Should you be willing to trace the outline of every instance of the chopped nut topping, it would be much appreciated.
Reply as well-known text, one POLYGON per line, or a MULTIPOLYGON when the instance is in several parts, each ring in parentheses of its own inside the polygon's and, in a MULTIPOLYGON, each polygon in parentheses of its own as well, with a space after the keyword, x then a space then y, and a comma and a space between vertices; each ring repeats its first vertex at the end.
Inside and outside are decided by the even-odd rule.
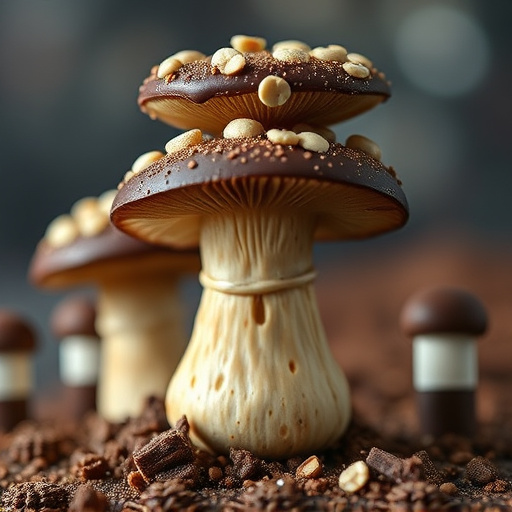
POLYGON ((85 197, 76 201, 71 207, 70 212, 71 216, 78 222, 83 218, 87 217, 91 214, 95 213, 97 209, 97 197, 85 197))
POLYGON ((301 41, 295 40, 283 40, 285 41, 280 41, 274 44, 272 48, 272 53, 279 49, 283 48, 290 49, 297 49, 302 50, 308 53, 311 49, 309 45, 301 41))
POLYGON ((353 493, 358 491, 364 487, 368 481, 370 476, 368 467, 364 461, 356 461, 345 469, 339 476, 339 487, 346 492, 353 493))
POLYGON ((308 458, 297 467, 296 472, 296 478, 318 478, 321 474, 323 470, 322 464, 320 460, 317 456, 313 455, 308 458))
POLYGON ((311 132, 316 133, 324 138, 330 142, 336 142, 336 135, 334 131, 326 127, 314 126, 304 123, 300 123, 293 126, 292 130, 297 133, 304 132, 311 132))
POLYGON ((112 190, 108 190, 104 192, 98 197, 98 201, 97 205, 100 212, 106 216, 110 216, 110 212, 112 205, 114 199, 118 191, 113 189, 112 190))
POLYGON ((281 61, 285 62, 298 63, 305 63, 309 61, 310 57, 309 53, 301 49, 283 48, 278 48, 272 54, 275 59, 281 61))
POLYGON ((246 64, 246 60, 242 54, 237 54, 228 60, 224 66, 222 73, 229 76, 235 75, 242 71, 246 64))
POLYGON ((96 235, 102 232, 109 224, 109 217, 101 212, 97 206, 95 212, 90 212, 89 215, 82 217, 76 220, 80 234, 85 237, 91 237, 96 235))
POLYGON ((379 146, 373 141, 365 136, 359 135, 352 135, 346 139, 345 145, 346 147, 362 151, 370 156, 375 159, 380 161, 382 156, 381 150, 379 146))
POLYGON ((193 129, 183 133, 172 139, 168 141, 165 147, 167 153, 173 153, 194 145, 199 144, 202 140, 202 134, 201 130, 197 129, 193 129))
POLYGON ((350 75, 355 78, 359 78, 363 79, 368 77, 370 74, 370 70, 365 66, 361 64, 353 62, 348 61, 343 63, 343 67, 346 72, 350 75))
POLYGON ((235 56, 241 54, 236 49, 229 47, 225 47, 218 50, 212 55, 211 62, 212 67, 217 68, 222 74, 224 71, 224 69, 229 60, 235 56))
POLYGON ((289 84, 283 78, 272 75, 269 75, 260 82, 258 89, 258 97, 263 104, 270 107, 274 107, 282 105, 288 100, 291 95, 291 89, 289 84))
POLYGON ((317 47, 313 49, 309 52, 311 56, 321 60, 328 61, 346 62, 347 58, 347 50, 343 46, 335 45, 330 45, 327 47, 317 47))
POLYGON ((264 128, 262 124, 255 120, 250 119, 240 118, 232 121, 226 126, 223 132, 223 137, 226 138, 250 137, 254 137, 264 132, 264 128))
POLYGON ((329 147, 329 142, 319 134, 312 132, 302 132, 298 134, 299 140, 299 145, 303 148, 310 151, 321 153, 328 151, 329 147))
POLYGON ((205 54, 199 51, 193 50, 183 50, 176 53, 172 56, 178 60, 183 64, 187 64, 187 63, 199 60, 206 58, 205 54))
POLYGON ((244 35, 236 35, 231 38, 230 43, 233 48, 242 53, 247 52, 258 52, 264 50, 266 47, 267 42, 264 38, 244 35))
POLYGON ((71 216, 72 215, 64 214, 55 218, 48 226, 44 238, 51 247, 56 248, 65 246, 73 242, 79 235, 78 227, 71 216))
POLYGON ((173 73, 179 69, 183 64, 182 62, 173 56, 171 56, 162 61, 159 66, 157 72, 157 77, 162 78, 173 73))
POLYGON ((373 65, 372 61, 365 56, 358 53, 348 53, 346 57, 351 62, 363 65, 364 66, 369 69, 373 69, 373 65))
POLYGON ((294 131, 277 129, 270 129, 266 134, 267 138, 274 144, 291 145, 297 145, 299 142, 299 136, 294 131))
POLYGON ((158 160, 164 156, 163 152, 157 151, 150 151, 140 155, 133 163, 131 169, 134 175, 137 174, 150 165, 158 160))

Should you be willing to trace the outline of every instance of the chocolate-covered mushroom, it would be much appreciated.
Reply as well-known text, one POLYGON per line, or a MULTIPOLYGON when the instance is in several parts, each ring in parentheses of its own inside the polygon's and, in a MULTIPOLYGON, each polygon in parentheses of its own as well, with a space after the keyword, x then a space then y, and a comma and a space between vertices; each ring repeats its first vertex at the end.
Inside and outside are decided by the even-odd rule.
POLYGON ((421 431, 425 434, 437 436, 448 432, 463 435, 473 435, 476 427, 475 396, 478 380, 477 338, 485 332, 487 327, 487 316, 484 306, 473 294, 458 288, 442 287, 424 289, 413 295, 405 304, 401 314, 401 324, 404 332, 413 340, 413 383, 417 398, 421 431))
POLYGON ((6 432, 10 430, 21 421, 29 417, 29 411, 30 397, 33 390, 33 377, 32 358, 36 345, 36 334, 31 324, 19 314, 3 308, 0 312, 0 431, 6 432))
POLYGON ((296 41, 283 41, 275 44, 271 50, 266 49, 266 41, 262 38, 239 35, 232 37, 230 47, 221 48, 208 57, 198 51, 182 51, 167 58, 158 66, 154 66, 149 76, 141 87, 138 100, 141 109, 153 118, 183 129, 199 128, 218 137, 230 120, 237 118, 257 119, 267 130, 278 127, 291 129, 295 124, 305 122, 323 127, 353 117, 374 107, 390 96, 389 83, 368 58, 356 53, 351 53, 339 45, 312 48, 296 41))
POLYGON ((66 297, 57 304, 50 317, 50 324, 51 332, 59 342, 59 367, 60 379, 64 389, 64 409, 69 416, 74 419, 81 419, 87 412, 96 410, 97 387, 100 365, 100 340, 95 328, 96 314, 95 302, 89 297, 84 295, 71 295, 66 297))
POLYGON ((82 285, 96 285, 98 292, 96 328, 101 340, 101 362, 98 389, 98 412, 111 421, 120 421, 131 415, 136 415, 149 395, 164 396, 167 385, 186 345, 184 314, 179 295, 178 281, 185 274, 199 270, 199 257, 196 251, 176 251, 154 246, 134 239, 118 231, 109 222, 110 206, 116 191, 112 190, 97 198, 86 198, 76 202, 69 215, 61 215, 50 224, 33 257, 29 271, 30 280, 37 286, 52 289, 66 289, 82 285))
MULTIPOLYGON (((236 137, 207 140, 174 150, 125 183, 114 200, 111 219, 118 228, 149 242, 186 247, 200 245, 202 264, 200 279, 204 289, 188 348, 169 385, 166 402, 168 418, 172 425, 186 414, 194 442, 212 451, 227 452, 230 446, 248 449, 260 457, 279 458, 323 448, 341 436, 349 420, 351 407, 346 379, 330 353, 316 303, 312 251, 314 239, 332 240, 365 238, 401 227, 408 217, 406 199, 393 172, 364 152, 329 142, 314 133, 270 133, 245 137, 243 129, 236 137), (280 136, 286 137, 287 143, 279 143, 280 136)), ((255 120, 240 123, 252 132, 255 120)))

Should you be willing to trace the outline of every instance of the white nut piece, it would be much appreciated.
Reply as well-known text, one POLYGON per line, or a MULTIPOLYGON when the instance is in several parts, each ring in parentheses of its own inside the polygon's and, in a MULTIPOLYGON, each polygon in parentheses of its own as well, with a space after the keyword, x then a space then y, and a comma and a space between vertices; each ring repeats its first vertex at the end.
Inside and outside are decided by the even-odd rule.
POLYGON ((323 470, 322 464, 320 460, 316 455, 312 455, 299 465, 296 471, 296 478, 318 478, 321 474, 323 470))
POLYGON ((201 130, 197 129, 192 129, 177 136, 167 142, 165 146, 166 153, 174 153, 191 146, 198 144, 202 142, 202 134, 201 130))
POLYGON ((284 62, 297 63, 307 63, 310 59, 309 53, 301 49, 279 48, 274 51, 272 55, 276 60, 284 62))
POLYGON ((77 226, 80 234, 85 237, 90 237, 95 236, 102 232, 109 224, 109 216, 104 214, 98 207, 95 212, 91 212, 88 216, 81 217, 77 222, 77 226))
POLYGON ((72 243, 79 235, 78 228, 73 218, 68 214, 63 214, 52 220, 48 226, 45 233, 44 238, 49 246, 53 248, 60 248, 72 243))
POLYGON ((301 41, 297 40, 284 40, 275 43, 272 48, 272 53, 279 49, 283 48, 290 49, 298 49, 307 52, 311 51, 311 47, 307 44, 301 41))
POLYGON ((352 52, 347 54, 347 59, 351 62, 361 64, 369 69, 373 69, 373 65, 372 61, 365 56, 358 53, 357 53, 352 52))
POLYGON ((382 157, 381 149, 375 142, 364 136, 355 134, 348 137, 344 145, 349 148, 359 150, 367 154, 373 158, 380 161, 382 157))
POLYGON ((228 62, 235 56, 241 54, 237 50, 233 48, 226 47, 218 50, 212 55, 211 61, 211 65, 216 68, 222 73, 224 73, 224 70, 228 62))
POLYGON ((274 144, 289 145, 297 145, 299 142, 299 138, 298 134, 293 131, 288 130, 276 129, 270 129, 266 134, 268 140, 274 144))
POLYGON ((206 56, 205 54, 199 51, 195 50, 182 50, 171 56, 178 60, 183 64, 186 64, 190 62, 194 62, 195 61, 204 59, 206 56))
POLYGON ((104 215, 108 217, 110 216, 110 211, 115 197, 118 190, 112 189, 104 192, 98 197, 98 210, 104 215))
POLYGON ((230 76, 235 75, 242 71, 246 64, 246 60, 242 54, 235 55, 226 62, 222 71, 222 74, 230 76))
POLYGON ((318 47, 314 48, 309 52, 311 56, 316 58, 320 60, 329 61, 334 61, 343 63, 347 61, 347 50, 343 46, 335 45, 330 45, 327 47, 318 47))
POLYGON ((313 132, 319 134, 329 142, 336 142, 336 133, 328 127, 320 126, 315 126, 304 123, 300 123, 293 126, 292 130, 297 133, 304 132, 313 132))
POLYGON ((298 134, 299 140, 299 145, 304 149, 315 152, 322 153, 327 152, 329 148, 329 142, 319 134, 312 132, 302 132, 298 134))
POLYGON ((70 210, 70 214, 74 219, 78 224, 82 219, 95 214, 98 208, 98 201, 96 197, 84 197, 75 202, 72 206, 70 210))
POLYGON ((157 77, 161 79, 177 71, 183 64, 181 61, 173 56, 170 56, 160 63, 157 72, 157 77))
POLYGON ((243 118, 239 118, 231 121, 224 129, 223 133, 223 137, 229 139, 243 137, 254 137, 259 135, 264 132, 264 128, 262 124, 255 120, 243 118))
POLYGON ((355 462, 342 471, 339 477, 339 485, 342 490, 349 493, 357 492, 365 486, 369 479, 369 469, 366 463, 363 460, 355 462))
POLYGON ((283 78, 273 75, 269 75, 260 82, 258 89, 258 97, 263 104, 270 107, 274 107, 282 105, 291 97, 291 89, 289 84, 283 78))
POLYGON ((233 48, 242 53, 249 52, 257 52, 261 51, 265 49, 267 44, 266 40, 264 38, 252 36, 242 35, 236 35, 231 38, 230 43, 233 48))
POLYGON ((351 77, 363 79, 366 78, 370 75, 370 71, 367 67, 362 64, 354 62, 348 61, 343 63, 343 68, 351 77))
POLYGON ((147 167, 153 163, 157 161, 165 155, 160 151, 156 151, 151 151, 141 154, 133 163, 131 169, 134 175, 139 173, 147 167))

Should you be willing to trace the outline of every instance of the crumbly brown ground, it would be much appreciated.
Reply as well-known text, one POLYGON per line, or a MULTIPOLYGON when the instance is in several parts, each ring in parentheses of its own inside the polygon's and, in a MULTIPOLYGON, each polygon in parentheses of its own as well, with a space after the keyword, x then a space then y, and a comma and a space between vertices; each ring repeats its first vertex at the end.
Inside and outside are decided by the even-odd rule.
POLYGON ((340 511, 351 510, 444 510, 449 511, 506 510, 512 507, 512 463, 512 445, 505 442, 498 446, 490 432, 481 432, 477 442, 450 436, 429 443, 416 439, 383 438, 374 431, 355 420, 343 440, 330 450, 315 454, 320 461, 321 471, 310 477, 301 476, 297 470, 307 455, 282 461, 261 460, 245 450, 232 449, 228 455, 214 456, 197 450, 188 439, 188 425, 185 419, 174 429, 170 429, 165 418, 163 401, 151 399, 142 415, 123 424, 111 424, 92 413, 81 425, 26 422, 3 437, 0 470, 3 508, 7 511, 19 510, 128 511, 220 510, 225 511, 254 510, 340 511), (343 492, 338 483, 340 472, 356 460, 364 460, 370 468, 370 478, 360 490, 353 493, 343 492))

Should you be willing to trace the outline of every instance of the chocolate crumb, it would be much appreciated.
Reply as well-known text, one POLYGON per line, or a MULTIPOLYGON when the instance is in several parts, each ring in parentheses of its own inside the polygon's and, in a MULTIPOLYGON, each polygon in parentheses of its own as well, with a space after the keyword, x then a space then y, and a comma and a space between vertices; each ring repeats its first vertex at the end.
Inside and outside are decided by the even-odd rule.
POLYGON ((467 465, 465 474, 466 478, 474 484, 479 486, 483 486, 497 479, 498 477, 498 469, 491 461, 481 456, 476 456, 467 465))
POLYGON ((92 488, 90 485, 83 485, 79 486, 69 505, 68 512, 103 512, 108 510, 108 501, 105 494, 92 488))

